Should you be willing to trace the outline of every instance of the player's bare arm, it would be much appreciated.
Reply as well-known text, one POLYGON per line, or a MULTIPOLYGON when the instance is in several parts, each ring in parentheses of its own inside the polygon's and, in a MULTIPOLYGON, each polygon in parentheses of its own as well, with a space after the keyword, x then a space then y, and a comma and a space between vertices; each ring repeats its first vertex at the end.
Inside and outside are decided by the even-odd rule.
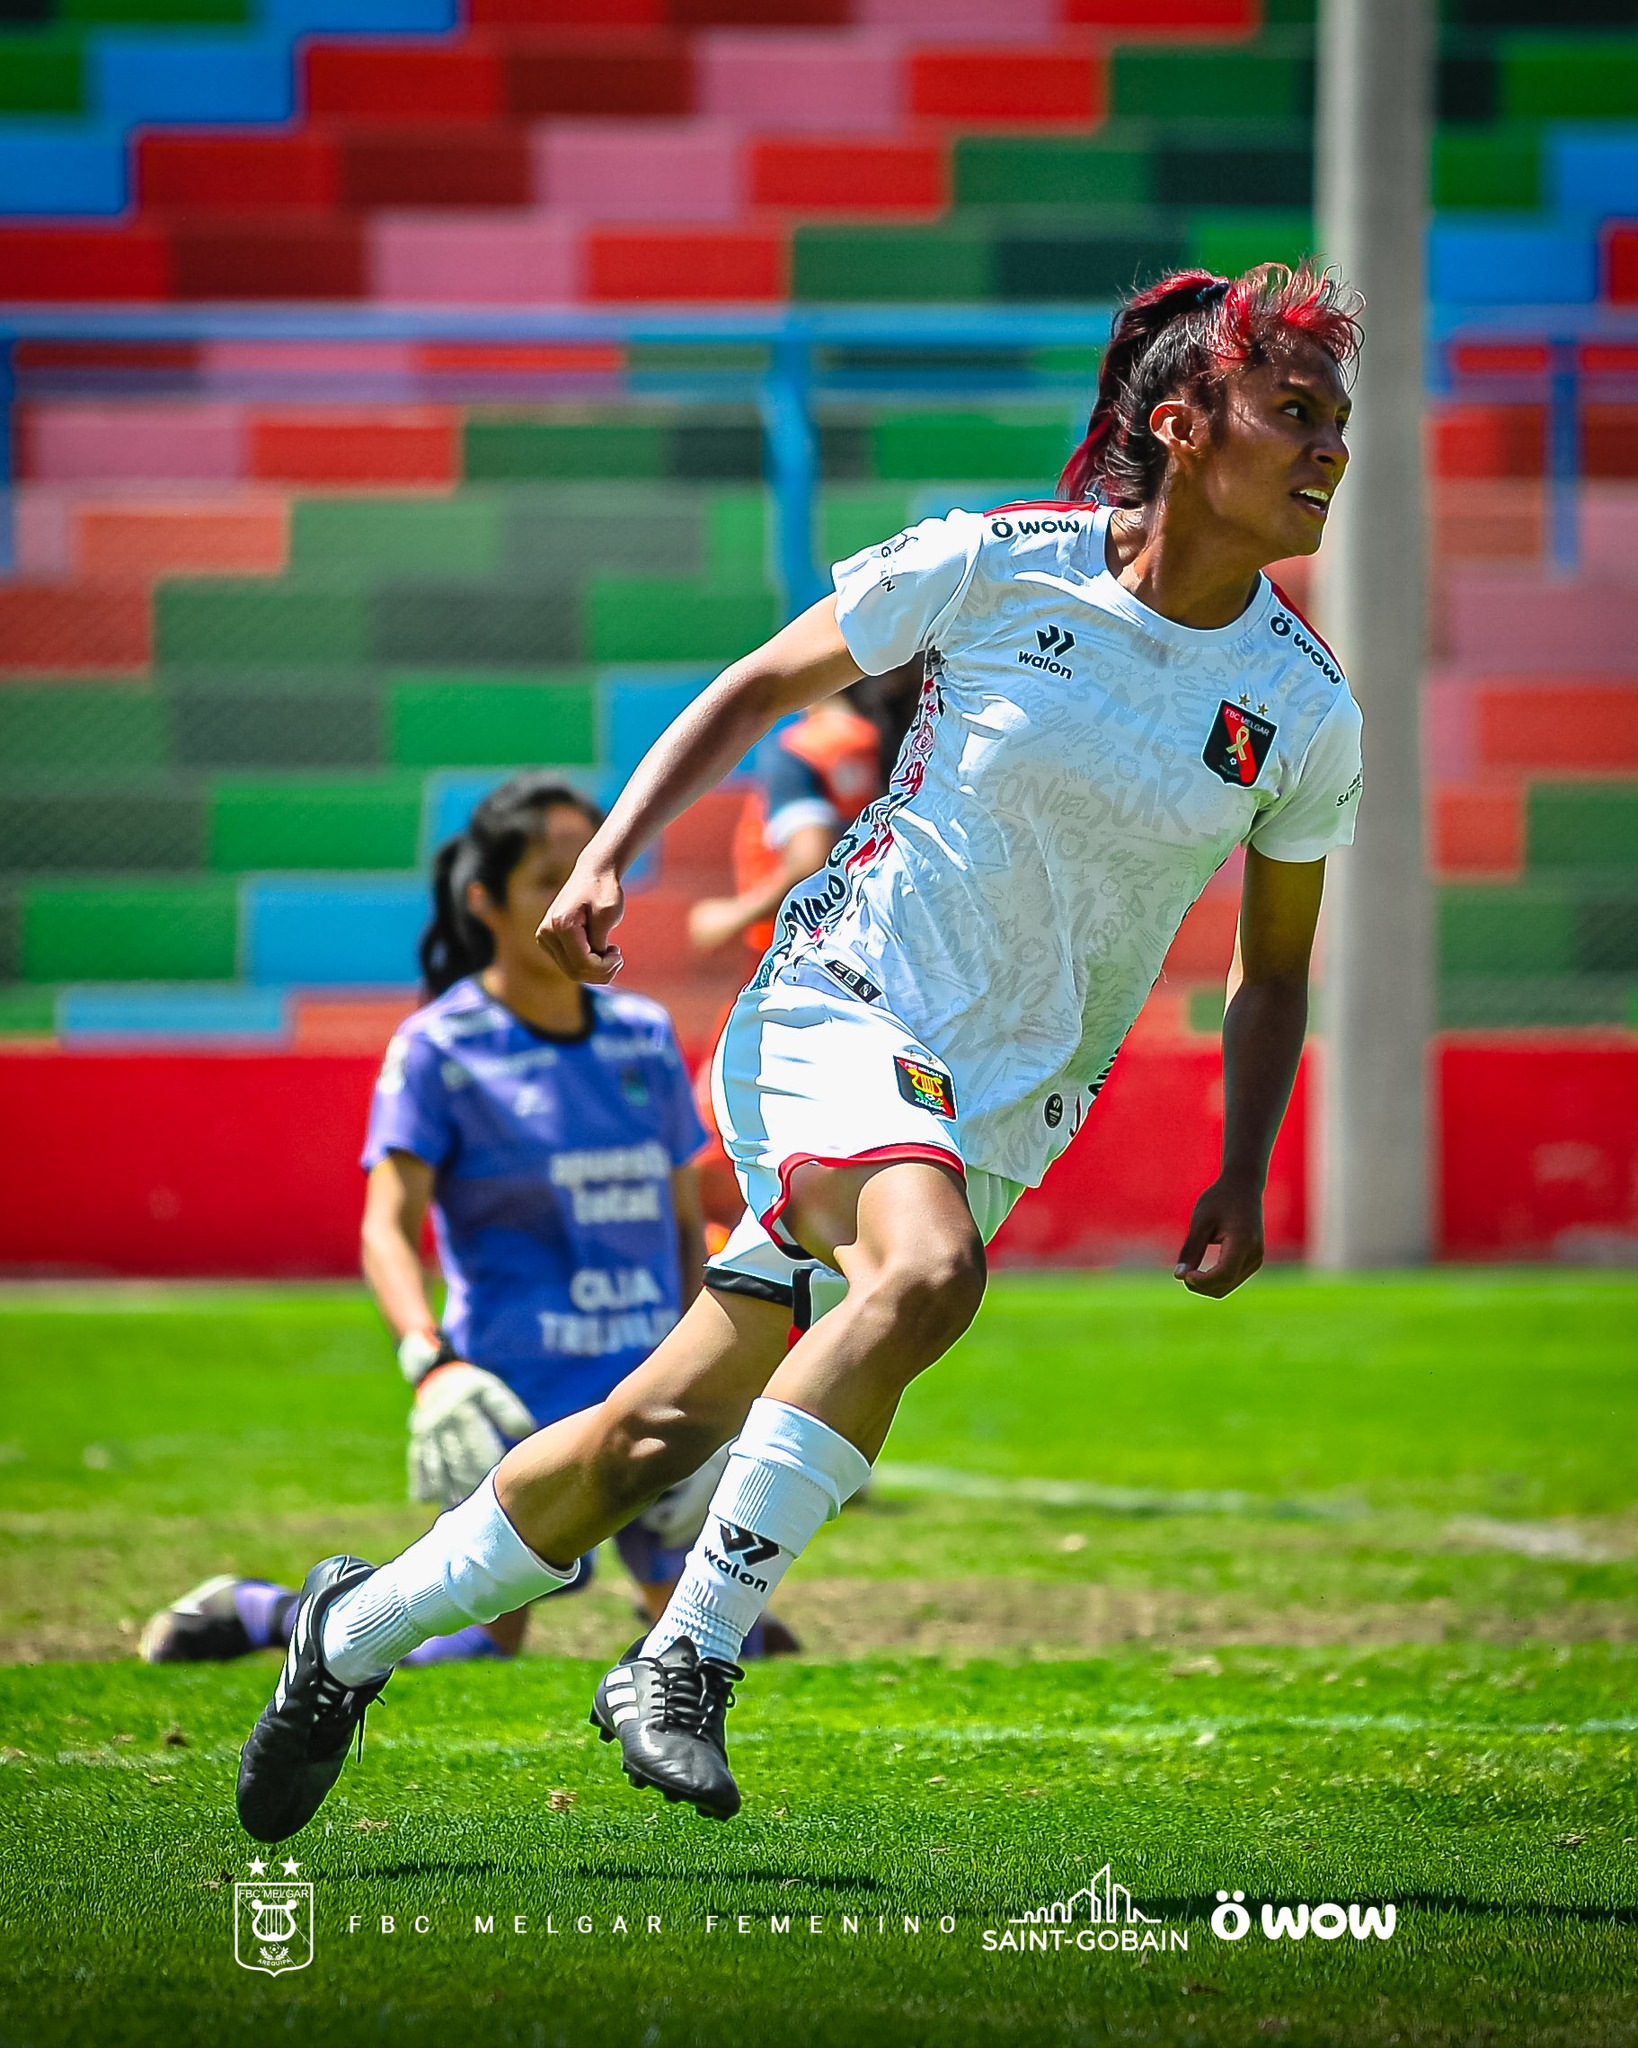
POLYGON ((1288 863, 1270 860, 1248 847, 1235 961, 1224 1022, 1225 1118, 1222 1172, 1197 1201, 1175 1272, 1192 1292, 1221 1298, 1257 1271, 1264 1257, 1262 1201, 1272 1147, 1290 1097, 1306 1031, 1310 961, 1323 888, 1324 861, 1288 863))
POLYGON ((861 674, 838 628, 834 596, 817 602, 757 650, 729 668, 692 703, 647 754, 539 927, 539 943, 564 972, 583 982, 607 983, 618 973, 623 958, 609 938, 623 911, 622 878, 633 862, 667 826, 734 767, 783 718, 835 694, 859 680, 861 674))

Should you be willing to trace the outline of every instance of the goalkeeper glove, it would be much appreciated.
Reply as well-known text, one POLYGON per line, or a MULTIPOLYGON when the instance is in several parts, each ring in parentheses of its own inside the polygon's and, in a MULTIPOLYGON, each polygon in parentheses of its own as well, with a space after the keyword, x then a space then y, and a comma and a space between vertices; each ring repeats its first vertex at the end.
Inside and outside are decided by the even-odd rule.
POLYGON ((450 1507, 469 1496, 499 1461, 511 1444, 533 1434, 536 1425, 528 1409, 499 1377, 458 1358, 444 1333, 411 1332, 399 1346, 400 1367, 417 1391, 411 1416, 408 1467, 411 1498, 450 1507))

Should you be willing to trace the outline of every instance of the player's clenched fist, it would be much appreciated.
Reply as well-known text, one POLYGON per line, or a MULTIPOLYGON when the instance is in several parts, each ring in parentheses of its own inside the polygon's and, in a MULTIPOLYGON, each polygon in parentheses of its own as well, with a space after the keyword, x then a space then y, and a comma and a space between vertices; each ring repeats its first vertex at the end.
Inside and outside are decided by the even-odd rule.
POLYGON ((611 867, 579 863, 538 928, 536 940, 562 970, 581 982, 606 983, 614 978, 624 961, 620 949, 609 942, 609 935, 623 914, 624 894, 618 877, 611 867))
POLYGON ((449 1507, 469 1497, 512 1445, 534 1433, 535 1423, 528 1409, 500 1378, 461 1360, 435 1367, 418 1385, 410 1423, 408 1466, 412 1498, 449 1507))

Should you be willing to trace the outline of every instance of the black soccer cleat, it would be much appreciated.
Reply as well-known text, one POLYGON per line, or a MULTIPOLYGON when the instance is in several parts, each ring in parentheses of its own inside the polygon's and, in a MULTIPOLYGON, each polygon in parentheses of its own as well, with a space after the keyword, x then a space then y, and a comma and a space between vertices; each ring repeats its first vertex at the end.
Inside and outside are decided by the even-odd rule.
POLYGON ((386 1676, 349 1688, 327 1670, 321 1652, 322 1622, 334 1600, 369 1577, 375 1568, 363 1560, 341 1554, 321 1561, 308 1572, 302 1586, 284 1666, 273 1697, 258 1719, 241 1752, 237 1786, 237 1814, 246 1831, 261 1842, 279 1842, 309 1823, 338 1777, 355 1730, 361 1742, 364 1714, 385 1686, 386 1676))
MULTIPOLYGON (((235 1590, 241 1586, 258 1583, 220 1574, 197 1585, 151 1617, 142 1630, 138 1647, 139 1658, 151 1664, 203 1661, 229 1661, 253 1653, 259 1646, 253 1642, 240 1615, 235 1590)), ((275 1607, 275 1614, 282 1616, 282 1607, 275 1607)))
POLYGON ((642 1656, 640 1642, 604 1678, 597 1687, 591 1719, 604 1741, 619 1741, 626 1775, 633 1787, 659 1790, 668 1801, 691 1803, 702 1816, 728 1821, 740 1810, 740 1795, 726 1760, 725 1715, 734 1698, 732 1686, 745 1677, 742 1668, 719 1658, 700 1658, 691 1639, 683 1636, 656 1657, 642 1656))

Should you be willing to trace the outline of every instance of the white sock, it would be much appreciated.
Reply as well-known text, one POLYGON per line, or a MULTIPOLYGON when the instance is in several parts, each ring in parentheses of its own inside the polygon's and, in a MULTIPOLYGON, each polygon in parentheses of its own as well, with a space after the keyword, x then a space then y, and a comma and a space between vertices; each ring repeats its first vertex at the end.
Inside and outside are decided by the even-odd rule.
POLYGON ((665 1611, 645 1641, 643 1655, 656 1655, 686 1635, 701 1654, 732 1662, 797 1554, 868 1478, 870 1462, 842 1436, 800 1409, 763 1397, 754 1402, 711 1501, 707 1517, 665 1611))
POLYGON ((441 1515, 427 1534, 331 1605, 323 1620, 321 1645, 325 1666, 347 1686, 384 1675, 404 1655, 430 1637, 451 1633, 473 1622, 489 1622, 574 1579, 579 1564, 562 1573, 540 1559, 524 1542, 500 1506, 492 1473, 470 1497, 441 1515))

